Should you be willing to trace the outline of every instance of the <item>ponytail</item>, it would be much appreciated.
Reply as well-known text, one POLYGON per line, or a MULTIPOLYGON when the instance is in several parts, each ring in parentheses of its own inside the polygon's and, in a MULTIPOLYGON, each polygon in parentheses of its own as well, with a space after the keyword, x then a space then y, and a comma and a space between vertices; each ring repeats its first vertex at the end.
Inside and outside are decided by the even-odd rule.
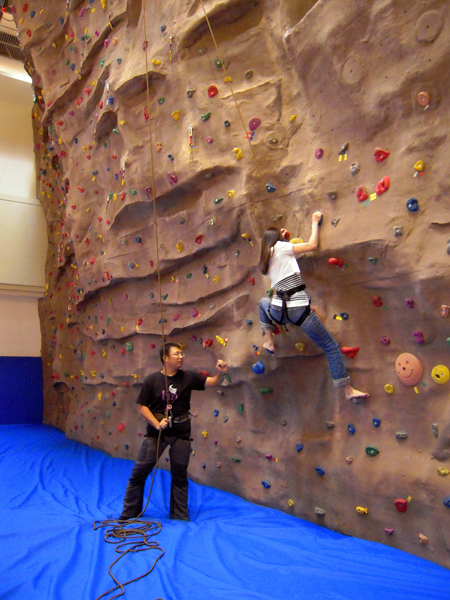
POLYGON ((281 232, 278 228, 272 227, 265 231, 261 243, 261 249, 259 265, 260 270, 263 275, 267 275, 268 271, 269 265, 270 260, 273 254, 273 247, 278 241, 282 241, 282 236, 281 232))

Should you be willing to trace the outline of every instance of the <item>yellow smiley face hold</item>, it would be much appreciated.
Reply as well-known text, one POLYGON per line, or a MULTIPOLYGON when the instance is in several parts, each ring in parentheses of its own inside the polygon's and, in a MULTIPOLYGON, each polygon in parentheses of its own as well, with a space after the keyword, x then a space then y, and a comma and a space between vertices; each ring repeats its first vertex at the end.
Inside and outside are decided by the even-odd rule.
POLYGON ((397 357, 395 365, 396 372, 399 379, 405 386, 416 386, 421 380, 423 372, 423 367, 419 359, 415 356, 409 353, 403 353, 397 357))
POLYGON ((435 383, 440 384, 444 384, 448 382, 450 377, 450 372, 448 368, 444 365, 438 365, 433 368, 431 372, 431 376, 435 383))

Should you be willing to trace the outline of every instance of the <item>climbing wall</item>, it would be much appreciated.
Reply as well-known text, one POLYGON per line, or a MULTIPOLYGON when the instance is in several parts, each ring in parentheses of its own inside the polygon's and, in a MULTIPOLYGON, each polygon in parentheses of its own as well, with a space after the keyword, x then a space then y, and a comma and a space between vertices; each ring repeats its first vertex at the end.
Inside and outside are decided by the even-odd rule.
POLYGON ((450 421, 449 374, 450 175, 448 170, 450 85, 450 6, 443 0, 408 3, 398 0, 255 1, 251 0, 58 0, 12 5, 36 95, 33 111, 38 188, 48 221, 47 293, 40 303, 45 395, 45 421, 65 431, 67 436, 116 456, 134 459, 146 425, 135 413, 135 401, 144 377, 159 368, 160 331, 186 347, 185 367, 203 369, 214 375, 217 358, 228 361, 230 377, 221 387, 193 395, 191 476, 194 480, 282 510, 342 532, 393 546, 450 567, 450 421), (267 226, 286 227, 292 236, 309 239, 312 213, 319 208, 324 214, 319 250, 299 259, 314 309, 343 349, 354 386, 371 393, 363 405, 344 400, 333 387, 325 356, 294 326, 276 336, 276 356, 263 351, 257 304, 271 284, 258 272, 259 240, 267 226), (158 255, 161 268, 161 286, 157 277, 158 255))

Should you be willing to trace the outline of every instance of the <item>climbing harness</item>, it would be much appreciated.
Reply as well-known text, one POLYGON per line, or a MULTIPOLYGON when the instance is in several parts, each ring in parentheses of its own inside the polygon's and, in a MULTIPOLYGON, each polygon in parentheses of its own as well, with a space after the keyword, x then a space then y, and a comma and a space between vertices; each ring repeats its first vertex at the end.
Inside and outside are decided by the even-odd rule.
POLYGON ((287 305, 287 302, 295 293, 306 290, 306 284, 302 284, 300 285, 288 290, 280 291, 276 290, 276 294, 282 301, 282 307, 281 318, 282 319, 278 320, 272 316, 269 305, 269 315, 272 320, 278 325, 283 325, 288 332, 286 321, 288 321, 292 324, 296 326, 300 326, 306 319, 310 314, 311 310, 310 303, 306 306, 304 311, 301 316, 296 322, 292 321, 289 317, 289 313, 287 305))

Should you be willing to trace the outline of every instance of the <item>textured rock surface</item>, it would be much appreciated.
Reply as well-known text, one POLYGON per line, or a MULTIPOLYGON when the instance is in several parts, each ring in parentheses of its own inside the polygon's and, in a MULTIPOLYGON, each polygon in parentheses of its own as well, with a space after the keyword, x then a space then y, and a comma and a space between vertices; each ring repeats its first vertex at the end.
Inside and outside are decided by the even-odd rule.
POLYGON ((186 367, 213 370, 217 357, 228 360, 232 385, 194 395, 192 479, 281 509, 339 531, 391 545, 450 567, 449 510, 442 502, 450 493, 450 478, 437 472, 449 468, 450 438, 449 384, 437 384, 430 375, 434 365, 450 365, 449 320, 441 316, 441 305, 450 304, 448 241, 450 237, 448 134, 450 95, 449 5, 440 0, 409 4, 398 0, 336 0, 267 2, 203 0, 227 73, 215 65, 218 57, 199 1, 147 0, 145 15, 140 1, 56 1, 42 9, 36 2, 14 7, 22 43, 32 71, 37 100, 33 113, 39 186, 48 221, 49 251, 47 266, 48 292, 41 304, 46 422, 65 430, 68 436, 117 456, 135 458, 146 425, 136 417, 134 404, 142 378, 159 367, 160 313, 158 298, 163 295, 164 334, 187 345, 186 367), (294 327, 278 336, 276 357, 255 354, 255 346, 262 347, 256 305, 270 283, 258 273, 259 237, 273 222, 304 238, 309 236, 311 213, 318 208, 324 212, 320 249, 299 262, 317 313, 342 346, 360 346, 356 357, 346 360, 356 386, 372 393, 365 405, 354 405, 335 395, 324 355, 294 327), (396 378, 395 358, 404 351, 417 355, 425 367, 422 381, 414 390, 396 378), (254 117, 262 120, 249 145, 246 134, 254 117), (379 180, 390 177, 390 187, 382 196, 375 193, 379 180), (397 511, 393 501, 410 497, 406 514, 397 511), (375 146, 391 152, 384 162, 374 160, 375 146), (145 36, 148 40, 149 107, 146 88, 145 36), (250 365, 261 359, 266 373, 255 376, 250 365), (370 198, 359 203, 355 191, 364 185, 370 198), (405 205, 414 196, 420 209, 411 213, 405 205), (333 257, 344 260, 342 269, 327 263, 333 257), (156 198, 158 240, 155 244, 154 207, 156 198), (157 247, 161 266, 161 292, 157 275, 157 247), (193 126, 193 149, 189 152, 189 127, 193 126), (359 173, 350 174, 352 162, 360 163, 359 173), (210 85, 218 86, 218 95, 208 96, 210 85), (374 457, 365 452, 368 446, 380 450, 374 457), (418 160, 426 165, 421 173, 414 169, 418 160), (385 384, 394 385, 394 394, 385 393, 385 384), (332 318, 348 312, 348 321, 332 318), (301 341, 307 345, 301 352, 294 345, 301 341), (266 182, 277 188, 267 194, 266 182), (229 340, 223 347, 215 336, 229 340), (348 153, 338 154, 348 141, 348 153))

